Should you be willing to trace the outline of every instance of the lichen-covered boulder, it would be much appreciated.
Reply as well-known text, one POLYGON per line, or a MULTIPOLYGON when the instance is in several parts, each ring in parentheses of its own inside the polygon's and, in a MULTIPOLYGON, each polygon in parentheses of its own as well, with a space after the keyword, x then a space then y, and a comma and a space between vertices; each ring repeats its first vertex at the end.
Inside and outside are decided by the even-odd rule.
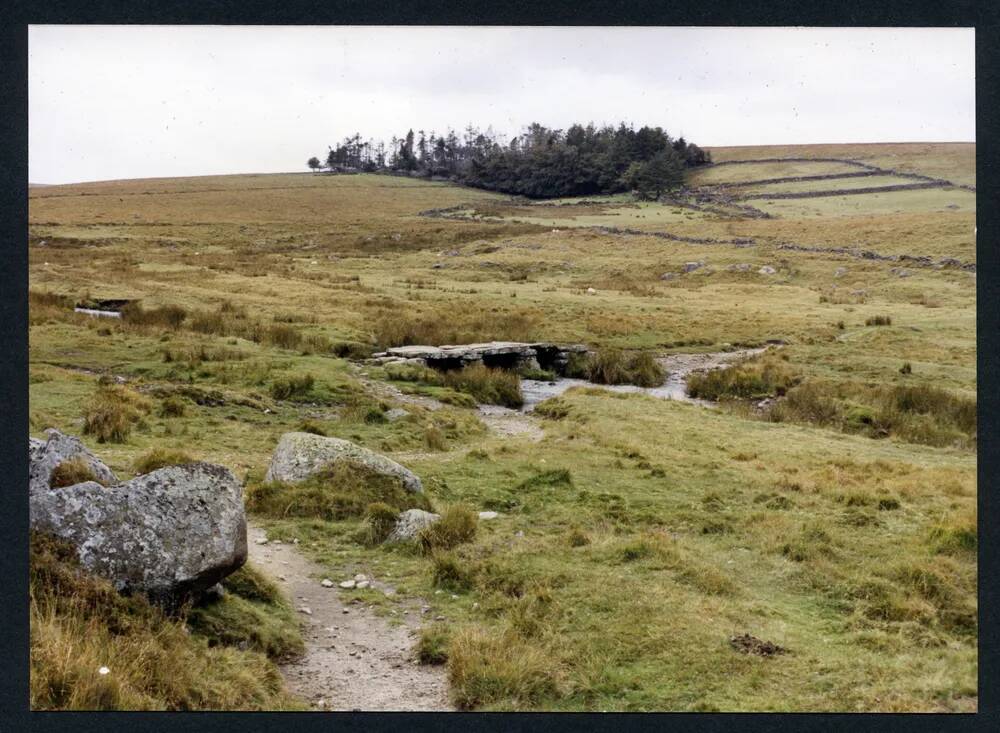
POLYGON ((386 540, 387 543, 407 542, 415 540, 423 529, 432 525, 440 519, 440 515, 418 509, 411 509, 401 513, 397 520, 394 528, 386 540))
POLYGON ((111 469, 86 448, 78 438, 64 434, 52 428, 45 431, 48 438, 44 441, 29 437, 29 491, 48 490, 53 471, 62 463, 73 458, 81 458, 92 471, 96 480, 107 485, 118 483, 118 479, 111 469))
POLYGON ((207 463, 165 467, 110 488, 91 482, 30 493, 30 523, 32 530, 48 533, 74 544, 83 568, 109 579, 120 592, 145 591, 154 601, 172 604, 210 587, 245 564, 247 553, 247 532, 241 485, 227 468, 207 463))
POLYGON ((390 459, 346 440, 301 432, 291 432, 282 435, 272 457, 265 481, 277 481, 295 483, 305 480, 329 465, 341 461, 348 461, 366 466, 375 472, 399 478, 407 490, 416 493, 422 492, 421 480, 410 470, 390 459))

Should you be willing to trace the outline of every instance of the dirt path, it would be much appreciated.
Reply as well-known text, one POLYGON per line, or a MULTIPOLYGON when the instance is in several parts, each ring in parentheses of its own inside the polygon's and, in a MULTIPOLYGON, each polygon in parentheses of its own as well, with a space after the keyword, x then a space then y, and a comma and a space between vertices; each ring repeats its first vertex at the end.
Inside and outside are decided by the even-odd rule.
POLYGON ((524 437, 534 442, 539 442, 545 435, 538 418, 513 409, 500 406, 483 404, 478 407, 479 418, 495 433, 504 438, 513 437, 524 437))
MULTIPOLYGON (((262 528, 249 525, 248 529, 249 561, 277 582, 302 618, 306 652, 300 659, 279 665, 289 690, 309 701, 316 710, 379 711, 447 711, 453 709, 448 700, 447 682, 443 668, 420 666, 414 661, 413 652, 421 609, 401 611, 401 625, 392 625, 361 603, 343 603, 338 586, 324 588, 320 582, 326 576, 322 568, 306 559, 291 544, 257 543, 267 535, 262 528)), ((387 592, 393 591, 376 579, 373 586, 387 592)), ((333 582, 346 578, 332 577, 333 582)))

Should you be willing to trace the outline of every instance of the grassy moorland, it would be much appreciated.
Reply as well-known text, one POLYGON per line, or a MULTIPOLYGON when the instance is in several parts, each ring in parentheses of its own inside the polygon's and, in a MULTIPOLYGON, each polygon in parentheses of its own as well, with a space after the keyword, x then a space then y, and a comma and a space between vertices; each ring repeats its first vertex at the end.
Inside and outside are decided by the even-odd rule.
MULTIPOLYGON (((332 574, 374 572, 398 589, 392 598, 370 589, 348 591, 389 612, 416 597, 431 606, 419 655, 447 666, 454 701, 462 708, 533 710, 723 710, 966 711, 976 709, 976 331, 975 263, 975 193, 948 187, 814 198, 734 201, 773 215, 762 219, 729 203, 701 208, 618 197, 534 202, 441 183, 387 176, 286 174, 106 182, 30 189, 30 398, 32 435, 50 426, 79 435, 121 475, 128 476, 173 451, 226 465, 247 482, 248 505, 273 536, 291 539, 332 574), (722 351, 781 339, 785 346, 720 376, 692 380, 693 392, 722 401, 717 409, 589 388, 572 390, 538 408, 541 441, 491 432, 474 407, 495 386, 484 379, 397 373, 362 362, 373 349, 405 343, 457 343, 495 339, 549 340, 653 354, 722 351), (464 506, 501 513, 462 539, 419 550, 391 549, 365 541, 363 512, 290 517, 262 498, 261 477, 280 434, 297 428, 343 437, 394 457, 420 475, 435 509, 464 506), (119 321, 72 313, 78 301, 141 298, 119 321), (746 633, 782 646, 786 653, 766 656, 738 652, 729 638, 746 633), (446 404, 436 410, 399 392, 432 395, 446 404), (779 398, 766 410, 752 406, 750 398, 779 398), (118 423, 102 432, 108 404, 118 423), (126 377, 126 386, 109 385, 102 375, 126 377)), ((296 649, 294 622, 278 597, 250 600, 233 592, 227 608, 206 612, 161 643, 188 647, 214 697, 181 697, 150 677, 145 693, 69 700, 39 689, 40 706, 256 708, 293 705, 280 690, 240 676, 296 649)), ((974 145, 904 145, 717 149, 715 161, 789 157, 853 158, 887 169, 975 185, 974 145)), ((83 642, 103 619, 65 610, 40 573, 33 580, 33 673, 46 680, 63 645, 83 642)), ((852 171, 839 163, 767 163, 704 168, 688 184, 702 186, 852 171)), ((774 192, 819 191, 899 182, 875 177, 763 184, 774 192)), ((150 609, 131 610, 149 628, 150 609)), ((146 684, 138 671, 129 689, 146 684)))

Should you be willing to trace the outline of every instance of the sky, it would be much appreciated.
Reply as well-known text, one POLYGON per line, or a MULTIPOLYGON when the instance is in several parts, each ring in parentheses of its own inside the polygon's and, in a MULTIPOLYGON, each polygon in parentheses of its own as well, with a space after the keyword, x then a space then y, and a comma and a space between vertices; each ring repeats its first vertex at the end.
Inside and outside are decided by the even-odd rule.
POLYGON ((470 124, 513 136, 531 121, 562 129, 575 122, 649 124, 707 147, 732 145, 975 140, 974 29, 677 28, 242 26, 35 26, 29 27, 29 182, 49 184, 111 179, 306 170, 305 161, 352 133, 384 140, 413 130, 462 130, 470 124))

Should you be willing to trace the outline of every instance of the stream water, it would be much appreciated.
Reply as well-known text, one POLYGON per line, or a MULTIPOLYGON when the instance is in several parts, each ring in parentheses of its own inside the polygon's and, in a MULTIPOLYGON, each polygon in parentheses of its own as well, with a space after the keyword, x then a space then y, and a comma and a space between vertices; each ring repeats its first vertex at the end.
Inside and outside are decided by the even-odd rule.
POLYGON ((121 313, 118 311, 104 310, 75 307, 74 310, 75 312, 98 317, 121 318, 121 313))
POLYGON ((530 412, 540 402, 560 394, 573 387, 594 387, 611 391, 629 393, 643 393, 658 398, 675 400, 708 407, 714 406, 713 402, 687 396, 686 383, 688 376, 694 372, 723 368, 742 359, 764 352, 768 347, 727 352, 692 354, 679 354, 661 357, 659 361, 667 374, 666 382, 656 387, 640 387, 632 385, 599 385, 583 379, 561 378, 554 381, 543 381, 523 379, 521 385, 524 402, 521 412, 530 412))

